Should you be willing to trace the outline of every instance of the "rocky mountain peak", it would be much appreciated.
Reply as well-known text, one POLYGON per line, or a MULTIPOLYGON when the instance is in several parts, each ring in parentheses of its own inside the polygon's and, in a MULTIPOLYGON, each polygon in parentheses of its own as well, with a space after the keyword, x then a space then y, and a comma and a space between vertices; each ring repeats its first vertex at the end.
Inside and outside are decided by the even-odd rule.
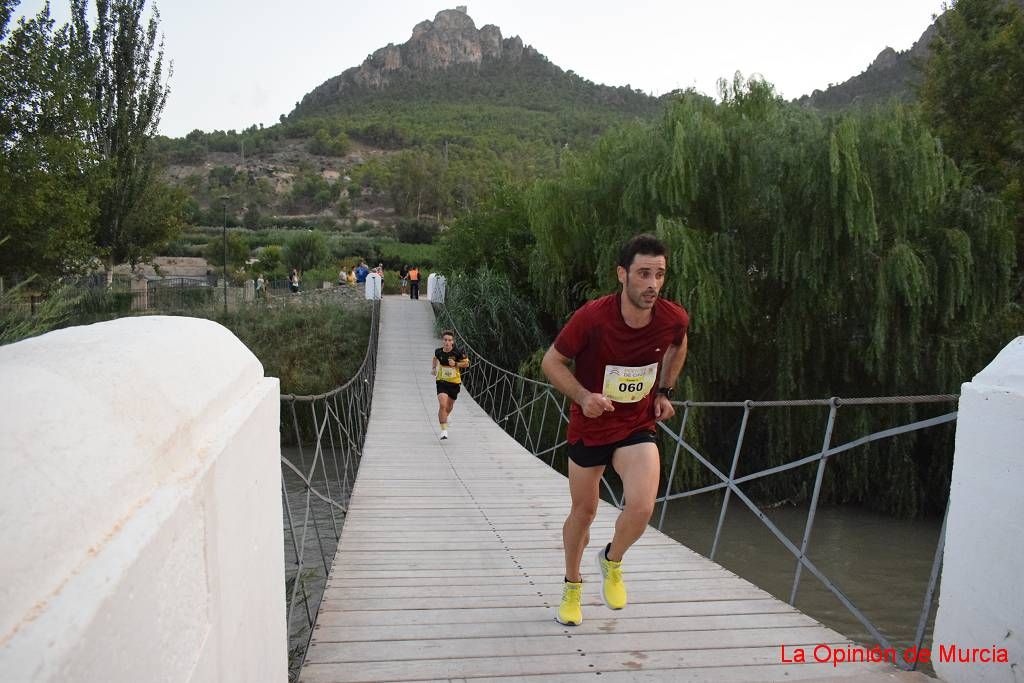
POLYGON ((305 96, 289 116, 302 116, 327 110, 339 110, 366 99, 418 97, 506 99, 518 106, 534 97, 549 107, 552 101, 567 98, 610 107, 625 107, 631 111, 644 111, 656 105, 656 101, 626 86, 618 88, 594 84, 556 66, 517 36, 505 38, 499 27, 491 24, 478 28, 464 6, 438 12, 434 18, 416 24, 409 39, 400 45, 390 44, 373 52, 358 66, 350 68, 322 83, 305 96))
POLYGON ((868 68, 871 69, 884 69, 896 65, 899 59, 898 54, 892 47, 885 47, 875 58, 868 68))
POLYGON ((375 51, 360 66, 351 68, 326 82, 309 95, 317 99, 335 96, 352 87, 358 87, 378 90, 388 86, 396 74, 443 69, 458 65, 479 66, 489 60, 519 61, 526 49, 518 36, 507 40, 496 25, 486 25, 478 29, 464 6, 439 11, 433 19, 423 21, 414 26, 410 40, 400 45, 390 44, 375 51))

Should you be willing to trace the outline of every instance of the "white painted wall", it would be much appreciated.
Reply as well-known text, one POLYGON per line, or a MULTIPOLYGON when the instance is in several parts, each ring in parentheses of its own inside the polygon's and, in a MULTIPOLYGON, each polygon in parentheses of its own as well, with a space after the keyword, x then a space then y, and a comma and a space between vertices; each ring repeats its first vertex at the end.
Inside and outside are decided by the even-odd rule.
POLYGON ((382 298, 383 281, 381 276, 376 273, 372 272, 367 275, 365 282, 365 298, 368 300, 378 300, 382 298))
POLYGON ((1016 683, 1024 680, 1024 337, 1018 337, 970 382, 963 384, 959 405, 951 492, 938 612, 935 625, 933 658, 936 673, 947 682, 1003 681, 1016 683), (939 645, 967 648, 1007 648, 1008 663, 953 663, 939 661, 939 645))
POLYGON ((0 349, 0 629, 0 679, 20 682, 283 681, 287 680, 283 540, 280 488, 278 380, 264 377, 262 365, 228 330, 213 322, 191 318, 154 316, 125 319, 55 332, 0 349))
POLYGON ((443 275, 435 273, 431 273, 428 278, 427 293, 427 297, 431 302, 444 303, 446 294, 446 279, 443 275))

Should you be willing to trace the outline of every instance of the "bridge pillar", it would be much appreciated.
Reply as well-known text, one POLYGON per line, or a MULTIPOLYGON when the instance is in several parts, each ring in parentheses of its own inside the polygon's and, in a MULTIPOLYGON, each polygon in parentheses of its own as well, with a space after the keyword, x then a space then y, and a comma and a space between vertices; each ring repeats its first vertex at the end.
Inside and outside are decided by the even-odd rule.
POLYGON ((365 298, 368 300, 378 300, 382 298, 382 291, 383 287, 382 276, 372 272, 367 275, 365 282, 365 298))
POLYGON ((1024 391, 1024 337, 1018 337, 972 380, 963 385, 959 403, 953 470, 938 613, 934 631, 934 649, 932 657, 937 674, 946 681, 1024 681, 1024 542, 1024 391), (999 649, 1006 649, 1007 663, 986 661, 999 657, 999 649))
POLYGON ((148 282, 141 272, 133 276, 130 283, 131 298, 131 310, 148 310, 148 282))
POLYGON ((446 288, 446 279, 443 275, 435 273, 431 273, 428 278, 427 293, 427 298, 432 302, 445 304, 446 288))
POLYGON ((278 380, 264 377, 262 365, 229 331, 212 321, 152 315, 57 331, 0 348, 0 467, 0 679, 25 682, 90 681, 286 681, 287 677, 278 380))

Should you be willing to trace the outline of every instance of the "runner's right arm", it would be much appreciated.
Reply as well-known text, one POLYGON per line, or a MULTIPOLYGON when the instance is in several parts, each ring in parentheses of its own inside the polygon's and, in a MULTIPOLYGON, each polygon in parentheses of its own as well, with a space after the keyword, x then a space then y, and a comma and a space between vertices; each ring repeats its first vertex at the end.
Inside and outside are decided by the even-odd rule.
POLYGON ((585 416, 589 418, 595 418, 600 416, 605 412, 614 411, 614 405, 609 399, 601 394, 592 393, 580 384, 569 368, 571 360, 556 350, 553 344, 545 354, 542 363, 542 369, 549 380, 558 390, 575 402, 579 404, 585 416))

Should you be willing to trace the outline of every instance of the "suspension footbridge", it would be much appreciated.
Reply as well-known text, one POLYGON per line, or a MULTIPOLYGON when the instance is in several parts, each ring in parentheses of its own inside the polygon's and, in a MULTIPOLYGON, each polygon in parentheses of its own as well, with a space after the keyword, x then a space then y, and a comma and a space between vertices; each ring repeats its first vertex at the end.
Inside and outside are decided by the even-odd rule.
POLYGON ((847 650, 858 647, 846 638, 652 528, 628 554, 625 566, 630 605, 613 613, 602 604, 594 554, 610 538, 618 508, 601 502, 584 563, 584 624, 566 627, 552 619, 560 597, 563 566, 560 529, 570 504, 566 479, 508 435, 464 390, 451 417, 450 438, 440 442, 434 381, 429 362, 437 342, 432 309, 424 302, 385 297, 382 307, 372 407, 359 470, 300 679, 307 683, 351 681, 496 679, 579 680, 600 675, 602 680, 791 680, 857 676, 859 680, 894 680, 895 676, 913 676, 882 663, 785 663, 796 648, 847 650))
MULTIPOLYGON (((0 612, 0 668, 12 681, 186 681, 581 680, 922 680, 905 653, 931 647, 935 673, 946 681, 1016 681, 1021 650, 1020 547, 1004 540, 1019 535, 1024 474, 1019 445, 1024 437, 1024 336, 1013 341, 955 396, 677 403, 677 416, 660 426, 664 476, 652 526, 625 557, 629 607, 612 613, 602 605, 594 556, 610 536, 623 496, 613 476, 606 480, 583 566, 584 623, 569 628, 554 621, 563 573, 561 526, 570 506, 566 479, 552 465, 564 463, 567 403, 550 385, 497 366, 459 337, 472 359, 445 441, 440 441, 431 354, 437 343, 433 307, 427 302, 388 297, 369 306, 370 333, 362 365, 346 384, 314 397, 283 394, 252 353, 223 326, 201 319, 147 315, 63 330, 0 348, 0 379, 15 390, 0 396, 6 477, 0 481, 0 517, 8 522, 0 543, 6 589, 0 612), (835 460, 857 458, 875 441, 956 425, 949 503, 936 546, 913 557, 931 575, 922 595, 902 600, 898 612, 917 616, 915 633, 879 627, 832 578, 815 540, 815 514, 835 460), (792 583, 768 593, 715 563, 730 503, 748 512, 793 568, 792 583), (755 444, 763 410, 799 410, 823 430, 803 452, 773 453, 768 469, 751 472, 743 443, 755 444), (721 502, 708 558, 658 531, 676 501, 708 493, 721 502), (800 483, 808 503, 782 529, 752 496, 758 480, 780 474, 800 483), (801 580, 838 602, 859 625, 850 639, 801 612, 801 580), (737 431, 700 438, 706 411, 726 411, 737 431), (867 407, 883 415, 876 430, 856 417, 867 407)), ((890 569, 867 579, 875 593, 891 598, 890 569)))

